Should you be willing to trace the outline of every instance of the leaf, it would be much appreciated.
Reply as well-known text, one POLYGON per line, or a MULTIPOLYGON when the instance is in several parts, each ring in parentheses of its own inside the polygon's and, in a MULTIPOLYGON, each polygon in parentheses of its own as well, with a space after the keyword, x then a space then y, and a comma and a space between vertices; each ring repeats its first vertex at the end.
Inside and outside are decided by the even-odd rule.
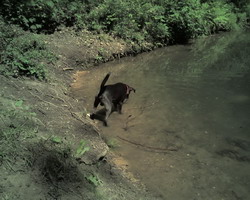
POLYGON ((58 144, 61 143, 62 143, 62 142, 61 138, 57 136, 53 136, 52 138, 51 136, 51 141, 58 144))
POLYGON ((81 140, 79 145, 76 151, 76 157, 80 157, 85 153, 90 150, 90 147, 86 146, 84 145, 86 145, 86 141, 82 140, 81 140))
POLYGON ((17 107, 21 107, 23 104, 23 100, 19 100, 15 102, 15 106, 17 107))
POLYGON ((48 7, 53 8, 54 6, 54 5, 53 1, 47 1, 46 3, 48 7))
POLYGON ((85 178, 87 179, 87 180, 95 186, 98 187, 96 186, 102 185, 102 182, 97 175, 95 176, 96 175, 91 175, 85 178))
POLYGON ((30 112, 30 116, 36 117, 34 116, 38 115, 34 112, 30 112))

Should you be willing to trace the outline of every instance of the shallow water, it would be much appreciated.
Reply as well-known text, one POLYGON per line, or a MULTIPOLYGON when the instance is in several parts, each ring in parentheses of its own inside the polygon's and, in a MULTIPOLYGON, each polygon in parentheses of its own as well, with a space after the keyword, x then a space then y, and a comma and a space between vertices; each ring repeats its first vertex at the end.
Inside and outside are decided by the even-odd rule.
POLYGON ((245 33, 229 33, 198 39, 187 45, 180 45, 159 49, 149 53, 145 53, 136 57, 121 59, 120 61, 110 62, 91 71, 78 73, 72 88, 72 94, 86 105, 88 112, 92 112, 93 99, 98 92, 99 86, 106 73, 111 71, 112 73, 108 83, 124 82, 136 89, 136 93, 131 93, 130 98, 123 108, 123 114, 113 113, 108 120, 109 127, 103 127, 101 122, 97 123, 108 142, 115 146, 114 151, 127 160, 129 170, 147 186, 148 190, 163 199, 173 199, 177 200, 196 199, 208 200, 215 199, 250 199, 250 84, 250 32, 245 33))

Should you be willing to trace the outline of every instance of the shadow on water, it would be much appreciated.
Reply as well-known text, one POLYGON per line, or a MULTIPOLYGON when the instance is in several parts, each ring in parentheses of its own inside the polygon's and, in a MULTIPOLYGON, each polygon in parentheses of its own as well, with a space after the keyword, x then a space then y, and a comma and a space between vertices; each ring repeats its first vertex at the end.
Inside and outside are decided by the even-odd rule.
POLYGON ((123 114, 113 113, 108 120, 109 127, 103 127, 102 123, 98 123, 107 140, 117 139, 119 146, 113 150, 128 161, 128 170, 132 172, 146 185, 149 190, 164 199, 201 199, 205 200, 218 199, 250 199, 250 134, 250 55, 250 32, 245 33, 228 33, 195 40, 189 45, 180 45, 159 49, 153 52, 142 54, 136 57, 123 59, 119 61, 111 62, 88 72, 79 72, 76 76, 76 81, 73 85, 72 92, 75 97, 84 102, 91 113, 94 97, 97 93, 101 82, 107 72, 111 71, 112 73, 108 83, 125 82, 136 89, 136 93, 131 94, 129 101, 123 107, 123 114))

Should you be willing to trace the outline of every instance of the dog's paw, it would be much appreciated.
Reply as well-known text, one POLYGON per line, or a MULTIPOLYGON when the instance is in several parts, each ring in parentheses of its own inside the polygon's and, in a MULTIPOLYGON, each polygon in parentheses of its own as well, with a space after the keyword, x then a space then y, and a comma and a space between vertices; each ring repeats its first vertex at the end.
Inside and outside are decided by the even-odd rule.
POLYGON ((87 112, 86 116, 93 120, 94 120, 94 114, 88 113, 87 112))
POLYGON ((104 119, 103 124, 105 127, 108 127, 107 121, 105 120, 104 119))

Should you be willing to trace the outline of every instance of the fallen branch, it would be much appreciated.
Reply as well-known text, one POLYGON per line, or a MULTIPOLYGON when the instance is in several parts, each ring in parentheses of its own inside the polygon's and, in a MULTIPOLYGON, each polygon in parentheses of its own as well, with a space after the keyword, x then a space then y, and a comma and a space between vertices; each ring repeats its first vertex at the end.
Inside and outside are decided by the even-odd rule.
POLYGON ((142 144, 132 141, 129 140, 121 137, 120 136, 116 136, 120 139, 126 142, 134 145, 138 147, 140 147, 147 150, 148 151, 159 153, 165 153, 171 151, 178 151, 179 149, 178 147, 170 146, 171 147, 162 148, 149 146, 142 144))
POLYGON ((63 71, 75 70, 73 69, 75 68, 66 67, 62 69, 64 70, 63 71))

